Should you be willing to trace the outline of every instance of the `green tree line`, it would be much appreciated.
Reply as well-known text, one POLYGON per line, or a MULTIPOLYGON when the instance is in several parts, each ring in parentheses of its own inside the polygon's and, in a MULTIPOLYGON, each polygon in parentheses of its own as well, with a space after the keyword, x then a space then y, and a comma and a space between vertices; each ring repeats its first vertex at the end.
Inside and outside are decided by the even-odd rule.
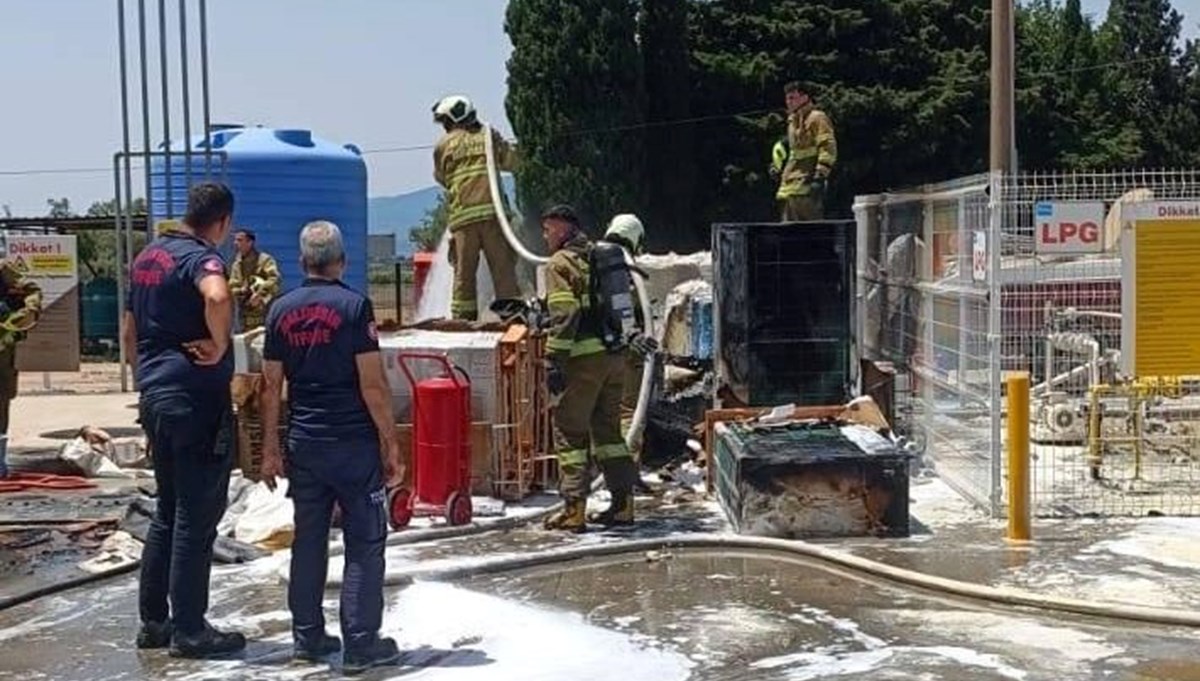
MULTIPOLYGON (((840 161, 831 185, 830 213, 848 217, 853 196, 980 172, 987 168, 990 21, 989 0, 510 0, 505 26, 514 48, 509 64, 507 111, 522 148, 523 164, 516 178, 520 204, 529 213, 557 200, 573 202, 594 225, 619 212, 634 211, 645 217, 652 249, 705 247, 712 222, 774 220, 774 183, 767 174, 771 144, 783 134, 782 85, 792 79, 809 84, 838 131, 840 161)), ((1017 12, 1017 158, 1022 169, 1200 166, 1200 44, 1181 39, 1182 18, 1167 0, 1112 0, 1106 17, 1085 17, 1079 0, 1029 0, 1017 12)))

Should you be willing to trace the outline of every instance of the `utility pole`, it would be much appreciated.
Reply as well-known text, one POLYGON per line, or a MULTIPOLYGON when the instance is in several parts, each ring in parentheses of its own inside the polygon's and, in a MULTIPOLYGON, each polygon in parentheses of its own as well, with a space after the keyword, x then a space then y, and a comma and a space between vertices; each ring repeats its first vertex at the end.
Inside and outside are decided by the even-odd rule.
POLYGON ((991 79, 990 102, 990 170, 1011 173, 1015 171, 1015 132, 1014 83, 1015 59, 1014 0, 991 0, 991 79))

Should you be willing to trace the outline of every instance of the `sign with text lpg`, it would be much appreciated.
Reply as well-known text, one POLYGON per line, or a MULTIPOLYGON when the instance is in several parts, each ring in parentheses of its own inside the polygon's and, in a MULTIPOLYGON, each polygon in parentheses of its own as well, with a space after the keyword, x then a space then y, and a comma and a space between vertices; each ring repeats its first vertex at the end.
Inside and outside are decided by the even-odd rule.
POLYGON ((1200 201, 1147 201, 1122 207, 1122 370, 1131 376, 1200 376, 1200 230, 1200 201))
POLYGON ((74 372, 80 369, 80 310, 77 247, 77 236, 19 236, 10 234, 5 240, 6 257, 25 272, 25 276, 40 287, 42 294, 42 312, 37 325, 18 346, 17 365, 19 370, 43 372, 74 372))
POLYGON ((1099 253, 1104 251, 1103 227, 1105 222, 1105 207, 1103 202, 1067 202, 1040 202, 1035 205, 1035 252, 1040 255, 1069 255, 1099 253))

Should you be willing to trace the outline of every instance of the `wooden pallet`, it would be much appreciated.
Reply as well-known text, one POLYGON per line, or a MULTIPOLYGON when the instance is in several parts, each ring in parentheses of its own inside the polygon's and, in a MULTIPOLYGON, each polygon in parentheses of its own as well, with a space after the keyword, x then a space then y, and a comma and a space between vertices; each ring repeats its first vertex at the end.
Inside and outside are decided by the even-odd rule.
POLYGON ((505 332, 497 347, 497 413, 494 428, 493 447, 493 487, 497 497, 509 501, 523 499, 535 490, 552 486, 557 473, 552 446, 552 418, 543 363, 544 351, 544 337, 531 333, 526 326, 514 325, 505 332))

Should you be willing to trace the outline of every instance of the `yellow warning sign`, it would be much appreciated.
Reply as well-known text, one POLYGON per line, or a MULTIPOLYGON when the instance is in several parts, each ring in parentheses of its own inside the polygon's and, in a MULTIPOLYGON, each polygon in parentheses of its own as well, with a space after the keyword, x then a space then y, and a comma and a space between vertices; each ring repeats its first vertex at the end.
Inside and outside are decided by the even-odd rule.
POLYGON ((1135 356, 1136 373, 1141 376, 1200 376, 1200 220, 1139 220, 1134 231, 1136 247, 1135 356))
POLYGON ((74 276, 74 258, 69 255, 33 255, 28 258, 29 273, 36 276, 74 276))

